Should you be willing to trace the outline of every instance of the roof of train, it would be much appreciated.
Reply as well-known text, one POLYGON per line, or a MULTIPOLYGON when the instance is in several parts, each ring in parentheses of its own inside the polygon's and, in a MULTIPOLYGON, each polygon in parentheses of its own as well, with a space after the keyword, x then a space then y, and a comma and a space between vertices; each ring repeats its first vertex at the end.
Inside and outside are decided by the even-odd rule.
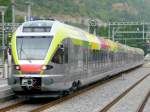
POLYGON ((61 34, 61 38, 68 38, 68 37, 72 39, 74 44, 77 44, 85 46, 89 46, 93 49, 109 49, 111 51, 119 51, 117 50, 124 51, 133 52, 141 54, 145 54, 144 53, 142 49, 136 48, 121 44, 117 42, 114 42, 108 39, 105 38, 107 37, 99 37, 82 30, 82 29, 65 24, 58 21, 44 20, 38 20, 34 21, 31 21, 23 23, 22 27, 23 26, 38 26, 36 25, 43 26, 50 26, 55 28, 52 28, 58 31, 54 31, 56 35, 57 32, 59 36, 59 39, 61 34))
MULTIPOLYGON (((79 37, 73 37, 72 35, 72 38, 76 38, 77 39, 75 43, 84 45, 88 45, 89 46, 93 49, 109 49, 111 51, 126 51, 135 53, 144 54, 144 51, 142 49, 138 48, 131 47, 120 43, 111 41, 110 39, 106 39, 106 37, 99 37, 84 31, 78 28, 67 25, 64 24, 64 28, 65 26, 69 27, 69 29, 74 29, 71 31, 69 31, 69 33, 76 34, 74 35, 79 37), (82 42, 79 42, 79 40, 82 40, 82 42)), ((67 31, 68 33, 68 28, 67 30, 66 28, 67 31)))

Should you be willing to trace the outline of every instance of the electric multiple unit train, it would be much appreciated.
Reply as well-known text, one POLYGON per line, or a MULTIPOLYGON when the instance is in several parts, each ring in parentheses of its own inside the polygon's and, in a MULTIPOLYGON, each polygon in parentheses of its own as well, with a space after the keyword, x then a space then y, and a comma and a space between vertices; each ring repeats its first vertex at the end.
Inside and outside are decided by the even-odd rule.
POLYGON ((68 91, 71 91, 83 86, 99 80, 107 76, 110 76, 135 67, 141 65, 143 62, 144 54, 143 50, 136 48, 131 47, 118 43, 116 43, 110 40, 90 34, 78 28, 67 25, 58 21, 46 20, 37 20, 23 23, 16 31, 13 36, 11 41, 12 63, 11 75, 8 79, 9 84, 12 88, 14 92, 18 95, 33 97, 37 97, 46 96, 54 97, 62 94, 68 91))

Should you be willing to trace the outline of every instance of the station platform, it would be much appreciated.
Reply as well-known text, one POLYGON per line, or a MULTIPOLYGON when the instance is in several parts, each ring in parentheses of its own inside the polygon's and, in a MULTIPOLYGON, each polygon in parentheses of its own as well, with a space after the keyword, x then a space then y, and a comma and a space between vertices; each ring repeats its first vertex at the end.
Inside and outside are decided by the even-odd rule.
POLYGON ((0 78, 0 102, 2 102, 13 98, 14 97, 14 93, 13 92, 8 84, 7 79, 5 78, 0 78))

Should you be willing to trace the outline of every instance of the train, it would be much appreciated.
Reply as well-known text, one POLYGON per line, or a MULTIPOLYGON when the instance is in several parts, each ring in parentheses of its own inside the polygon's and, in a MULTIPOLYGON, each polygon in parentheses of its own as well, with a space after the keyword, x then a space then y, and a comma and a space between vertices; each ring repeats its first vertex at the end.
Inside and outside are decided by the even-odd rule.
POLYGON ((112 76, 119 73, 141 65, 143 64, 144 53, 142 49, 130 47, 122 44, 118 42, 114 42, 104 37, 99 37, 89 33, 81 29, 61 22, 56 20, 36 20, 34 21, 29 21, 25 22, 17 28, 13 35, 11 42, 11 53, 12 57, 11 68, 11 74, 8 79, 8 83, 11 87, 15 94, 19 96, 23 96, 32 98, 45 97, 57 97, 62 95, 67 94, 80 88, 109 76, 112 76))

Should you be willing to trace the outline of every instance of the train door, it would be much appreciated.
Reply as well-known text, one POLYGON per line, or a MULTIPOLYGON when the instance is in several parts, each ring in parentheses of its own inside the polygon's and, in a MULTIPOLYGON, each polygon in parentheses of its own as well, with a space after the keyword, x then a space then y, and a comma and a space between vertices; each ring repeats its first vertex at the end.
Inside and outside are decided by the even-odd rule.
POLYGON ((82 55, 81 46, 80 46, 75 43, 74 44, 75 40, 70 40, 69 42, 68 57, 68 62, 69 74, 71 78, 70 80, 79 80, 81 77, 83 66, 82 55))

